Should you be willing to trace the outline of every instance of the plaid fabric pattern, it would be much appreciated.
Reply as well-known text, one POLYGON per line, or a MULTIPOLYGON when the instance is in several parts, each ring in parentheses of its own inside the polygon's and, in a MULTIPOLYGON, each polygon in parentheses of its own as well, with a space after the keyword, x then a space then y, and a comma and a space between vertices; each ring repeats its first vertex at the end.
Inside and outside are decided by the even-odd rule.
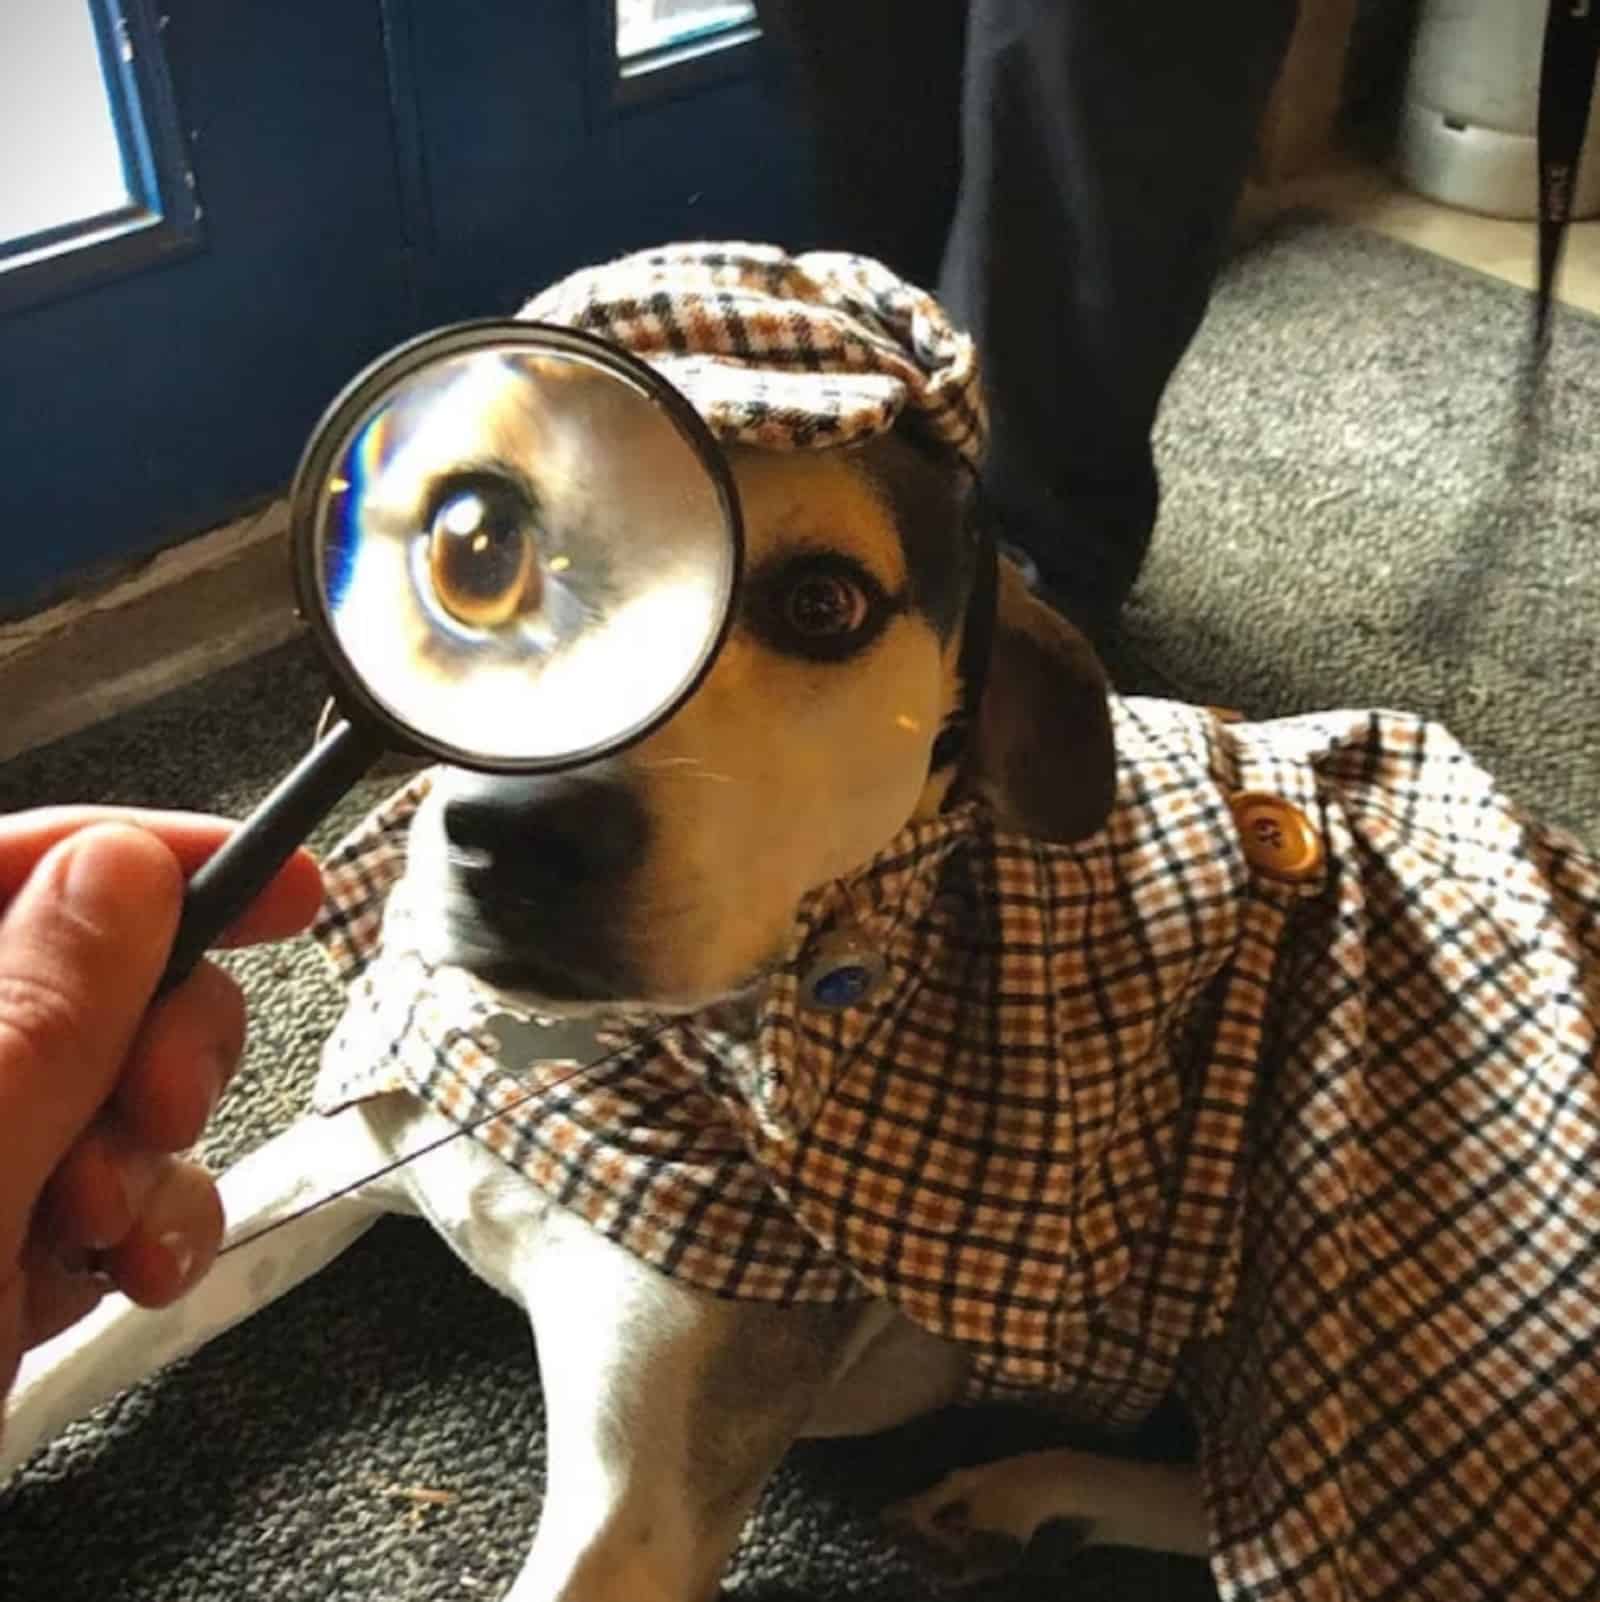
POLYGON ((769 449, 813 449, 861 443, 906 419, 978 469, 987 432, 974 342, 951 324, 936 300, 867 257, 820 251, 791 257, 775 246, 707 242, 646 251, 576 273, 548 288, 521 308, 520 317, 596 333, 646 359, 687 397, 718 438, 769 449))
POLYGON ((737 1041, 715 1015, 684 1023, 659 1042, 641 1025, 614 1025, 612 1052, 574 1077, 563 1063, 499 1063, 494 1021, 507 1010, 464 972, 427 965, 415 951, 413 907, 403 875, 406 833, 432 779, 423 771, 376 809, 324 862, 327 896, 313 932, 349 993, 349 1003, 325 1046, 313 1103, 326 1114, 377 1093, 409 1091, 458 1124, 564 1206, 646 1262, 715 1294, 752 1300, 840 1302, 865 1296, 846 1268, 803 1232, 754 1163, 689 1054, 737 1050, 737 1041))
POLYGON ((1241 1190, 1241 1276, 1225 1335, 1191 1353, 1181 1372, 1207 1444, 1203 1460, 1216 1530, 1216 1568, 1228 1594, 1256 1598, 1594 1598, 1600 1594, 1600 870, 1572 841, 1527 822, 1443 731, 1409 720, 1377 717, 1316 757, 1322 825, 1336 871, 1286 931, 1268 998, 1272 1049, 1262 1067, 1241 1190))
MULTIPOLYGON (((1074 848, 1007 835, 973 807, 907 828, 861 875, 811 896, 753 1021, 706 1015, 627 1027, 618 1054, 473 1134, 645 1260, 713 1293, 783 1301, 876 1295, 970 1351, 976 1396, 1041 1396, 1101 1424, 1130 1425, 1175 1385, 1196 1410, 1213 1532, 1213 1568, 1225 1597, 1308 1600, 1594 1597, 1600 1582, 1600 892, 1600 870, 1574 843, 1527 821, 1444 730, 1398 714, 1351 712, 1243 726, 1166 702, 1115 703, 1121 780, 1108 828, 1074 848), (1319 878, 1286 886, 1249 866, 1227 800, 1244 790, 1281 794, 1316 824, 1327 853, 1319 878), (863 1006, 831 1015, 801 1006, 799 977, 817 940, 847 917, 885 954, 888 980, 863 1006)), ((373 901, 400 872, 399 840, 425 777, 400 795, 331 866, 323 936, 354 990, 317 1087, 324 1109, 382 1088, 410 1088, 461 1121, 539 1086, 540 1065, 495 1065, 483 1022, 498 1005, 464 978, 407 957, 406 881, 393 888, 377 948, 373 901)))

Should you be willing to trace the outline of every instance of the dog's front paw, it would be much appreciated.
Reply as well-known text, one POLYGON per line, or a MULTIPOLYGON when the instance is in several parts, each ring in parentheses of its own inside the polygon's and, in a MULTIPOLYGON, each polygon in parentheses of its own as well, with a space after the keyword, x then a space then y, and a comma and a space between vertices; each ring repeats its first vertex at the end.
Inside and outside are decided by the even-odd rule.
POLYGON ((1045 1484, 1035 1465, 1023 1456, 953 1472, 929 1490, 890 1506, 883 1515, 895 1535, 947 1584, 965 1585, 1017 1570, 1038 1573, 1058 1573, 1092 1535, 1090 1519, 1062 1515, 1058 1508, 1059 1484, 1045 1484))

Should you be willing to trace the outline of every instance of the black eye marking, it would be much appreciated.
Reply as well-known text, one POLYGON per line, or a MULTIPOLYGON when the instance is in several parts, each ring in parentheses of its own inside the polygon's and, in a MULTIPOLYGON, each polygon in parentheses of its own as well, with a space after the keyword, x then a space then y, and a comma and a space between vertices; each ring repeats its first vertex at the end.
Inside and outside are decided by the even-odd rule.
POLYGON ((495 628, 538 608, 543 590, 537 502, 530 489, 513 476, 489 470, 450 473, 432 486, 424 525, 427 542, 427 574, 435 602, 457 621, 476 628, 495 628))
POLYGON ((757 571, 750 580, 744 619, 762 641, 776 651, 818 662, 841 662, 857 654, 873 642, 903 603, 887 594, 878 580, 861 563, 839 553, 811 552, 781 560, 757 571))

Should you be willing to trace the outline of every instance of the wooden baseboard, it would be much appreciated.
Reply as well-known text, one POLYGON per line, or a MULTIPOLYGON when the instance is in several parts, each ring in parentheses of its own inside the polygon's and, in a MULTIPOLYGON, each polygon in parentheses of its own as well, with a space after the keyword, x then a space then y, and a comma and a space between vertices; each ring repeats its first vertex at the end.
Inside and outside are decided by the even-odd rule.
POLYGON ((0 726, 0 761, 63 737, 286 642, 303 629, 295 611, 286 555, 287 506, 277 501, 268 508, 161 554, 130 578, 98 594, 72 600, 29 618, 0 626, 0 702, 8 711, 0 726))

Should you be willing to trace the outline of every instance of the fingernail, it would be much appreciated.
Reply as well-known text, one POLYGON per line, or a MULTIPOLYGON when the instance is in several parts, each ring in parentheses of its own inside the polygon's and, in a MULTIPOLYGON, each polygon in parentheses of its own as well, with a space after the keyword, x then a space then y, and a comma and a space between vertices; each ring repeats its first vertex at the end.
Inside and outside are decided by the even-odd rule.
POLYGON ((178 1232, 174 1231, 160 1236, 160 1244, 171 1256, 180 1283, 186 1283, 194 1263, 195 1255, 193 1248, 185 1236, 178 1232))
MULTIPOLYGON (((127 1151, 116 1167, 130 1221, 138 1219, 160 1175, 161 1159, 154 1154, 139 1150, 127 1151)), ((111 1241, 97 1244, 110 1245, 111 1241)))

